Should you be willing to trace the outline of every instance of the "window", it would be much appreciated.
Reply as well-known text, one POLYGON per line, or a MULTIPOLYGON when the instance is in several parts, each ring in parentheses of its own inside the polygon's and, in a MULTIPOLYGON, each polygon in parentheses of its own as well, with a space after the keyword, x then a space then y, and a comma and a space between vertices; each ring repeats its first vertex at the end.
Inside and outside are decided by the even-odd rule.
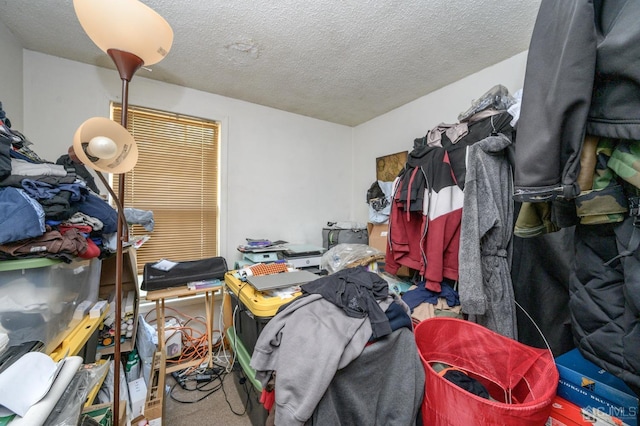
MULTIPOLYGON (((154 213, 154 228, 152 232, 147 231, 141 223, 130 226, 130 239, 147 235, 151 238, 137 250, 137 261, 138 273, 142 273, 144 264, 165 258, 174 261, 194 260, 217 255, 218 225, 218 190, 219 122, 129 105, 126 125, 136 141, 139 152, 138 162, 132 171, 125 174, 125 189, 124 206, 154 213)), ((121 122, 122 104, 111 103, 112 120, 121 122)), ((118 187, 119 175, 114 175, 114 188, 118 187)))

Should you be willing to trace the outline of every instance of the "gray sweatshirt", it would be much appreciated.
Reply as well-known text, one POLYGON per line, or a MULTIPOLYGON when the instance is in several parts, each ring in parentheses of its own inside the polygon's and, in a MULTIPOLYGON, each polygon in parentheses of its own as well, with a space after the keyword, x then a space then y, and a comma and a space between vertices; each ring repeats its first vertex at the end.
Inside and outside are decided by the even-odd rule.
POLYGON ((302 425, 308 420, 327 389, 337 370, 342 369, 361 354, 372 333, 371 325, 368 318, 355 318, 347 316, 341 308, 315 294, 311 294, 293 301, 271 319, 259 335, 249 364, 256 372, 256 377, 265 388, 272 372, 276 371, 275 392, 276 416, 275 425, 302 425))

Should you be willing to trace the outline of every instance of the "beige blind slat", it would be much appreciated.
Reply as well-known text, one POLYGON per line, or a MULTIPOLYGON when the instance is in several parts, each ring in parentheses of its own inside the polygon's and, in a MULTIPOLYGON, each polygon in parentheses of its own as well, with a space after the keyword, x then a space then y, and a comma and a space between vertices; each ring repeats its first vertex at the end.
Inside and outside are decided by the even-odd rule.
MULTIPOLYGON (((125 175, 125 193, 124 206, 154 212, 154 230, 150 233, 138 224, 130 227, 131 238, 148 234, 151 238, 137 251, 138 273, 142 272, 143 264, 157 261, 162 258, 178 261, 193 260, 217 255, 217 225, 219 124, 213 121, 129 105, 126 126, 136 141, 139 152, 139 159, 134 169, 125 175)), ((122 108, 121 104, 111 103, 113 121, 121 122, 122 108)), ((118 186, 119 175, 114 175, 114 187, 118 186)))

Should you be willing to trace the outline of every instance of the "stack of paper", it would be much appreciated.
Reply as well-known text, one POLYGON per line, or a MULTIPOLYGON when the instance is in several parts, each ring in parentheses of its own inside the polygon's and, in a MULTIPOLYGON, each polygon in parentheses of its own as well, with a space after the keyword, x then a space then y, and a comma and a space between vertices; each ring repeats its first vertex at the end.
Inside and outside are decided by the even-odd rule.
POLYGON ((11 425, 35 425, 43 423, 70 382, 82 363, 82 358, 77 356, 67 357, 56 363, 46 354, 39 352, 28 352, 0 374, 0 417, 17 416, 11 421, 11 425))

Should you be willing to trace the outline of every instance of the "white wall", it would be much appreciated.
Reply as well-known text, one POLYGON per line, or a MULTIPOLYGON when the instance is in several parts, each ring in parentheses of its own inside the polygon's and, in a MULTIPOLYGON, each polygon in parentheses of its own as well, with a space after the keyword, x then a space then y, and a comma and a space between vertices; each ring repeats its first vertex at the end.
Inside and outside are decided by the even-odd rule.
MULTIPOLYGON (((144 78, 145 70, 139 70, 129 85, 129 104, 137 105, 222 121, 221 192, 220 215, 221 219, 220 252, 231 264, 240 257, 236 247, 248 238, 282 239, 290 242, 322 245, 321 228, 329 220, 347 220, 351 207, 352 167, 351 128, 224 97, 144 78)), ((83 121, 93 116, 109 116, 109 101, 121 101, 121 82, 116 71, 97 67, 25 50, 24 55, 24 133, 35 144, 34 149, 43 158, 54 161, 71 145, 74 132, 83 121)), ((167 179, 171 179, 171 165, 167 163, 167 179)))
POLYGON ((356 127, 353 133, 354 146, 353 166, 354 170, 352 199, 354 205, 350 216, 362 223, 368 221, 368 207, 365 201, 367 190, 376 179, 376 158, 393 153, 412 150, 414 139, 425 136, 428 131, 441 123, 456 123, 458 115, 471 107, 473 100, 477 99, 498 83, 508 88, 511 94, 522 88, 526 64, 527 52, 524 52, 454 83, 356 127))
POLYGON ((11 122, 12 128, 17 129, 22 129, 23 125, 23 49, 18 41, 4 24, 0 23, 0 75, 2 79, 0 82, 0 101, 4 110, 11 122))
MULTIPOLYGON (((375 179, 375 158, 385 155, 412 149, 413 139, 423 136, 440 122, 455 123, 459 113, 468 109, 472 102, 496 84, 503 84, 513 93, 522 87, 527 56, 524 52, 354 128, 334 124, 245 102, 144 78, 145 70, 139 70, 130 85, 128 101, 132 104, 222 121, 221 186, 220 215, 221 219, 220 254, 232 262, 239 258, 236 248, 246 238, 282 239, 297 243, 321 244, 321 228, 328 220, 368 221, 366 191, 375 179)), ((14 126, 34 142, 36 153, 52 161, 67 150, 76 128, 85 120, 93 116, 108 116, 110 100, 121 101, 121 83, 116 71, 92 66, 31 51, 25 50, 23 76, 14 70, 9 78, 24 81, 24 127, 14 126)), ((14 44, 0 43, 0 52, 16 50, 14 44)), ((169 164, 167 178, 171 178, 169 164)))

